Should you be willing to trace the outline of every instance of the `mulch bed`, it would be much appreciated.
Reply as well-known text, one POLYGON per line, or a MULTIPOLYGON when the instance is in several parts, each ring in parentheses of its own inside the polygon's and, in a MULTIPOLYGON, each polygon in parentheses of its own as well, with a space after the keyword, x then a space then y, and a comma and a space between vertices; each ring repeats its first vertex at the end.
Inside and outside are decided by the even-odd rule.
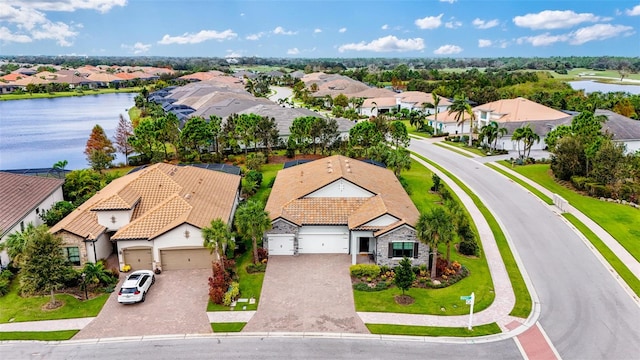
POLYGON ((395 295, 394 298, 395 302, 400 305, 410 305, 414 303, 416 301, 411 296, 407 295, 395 295))

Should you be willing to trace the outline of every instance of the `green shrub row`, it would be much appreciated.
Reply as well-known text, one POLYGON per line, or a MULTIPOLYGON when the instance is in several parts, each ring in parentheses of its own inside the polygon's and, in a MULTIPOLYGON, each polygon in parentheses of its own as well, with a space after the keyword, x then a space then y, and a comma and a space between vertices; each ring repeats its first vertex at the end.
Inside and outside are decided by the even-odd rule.
POLYGON ((237 282, 232 282, 230 286, 228 291, 224 294, 223 301, 223 305, 228 306, 230 306, 233 301, 239 296, 240 290, 239 283, 237 282))
POLYGON ((380 291, 387 289, 389 286, 386 281, 381 281, 377 283, 376 284, 376 285, 372 287, 367 283, 358 283, 353 285, 353 289, 359 291, 373 292, 380 291))
POLYGON ((350 265, 350 272, 351 276, 359 278, 365 277, 370 278, 375 278, 379 275, 381 271, 380 266, 373 264, 359 264, 355 265, 350 265))
POLYGON ((0 273, 0 296, 5 296, 8 292, 9 294, 11 281, 13 277, 13 273, 9 270, 5 270, 1 272, 0 273))

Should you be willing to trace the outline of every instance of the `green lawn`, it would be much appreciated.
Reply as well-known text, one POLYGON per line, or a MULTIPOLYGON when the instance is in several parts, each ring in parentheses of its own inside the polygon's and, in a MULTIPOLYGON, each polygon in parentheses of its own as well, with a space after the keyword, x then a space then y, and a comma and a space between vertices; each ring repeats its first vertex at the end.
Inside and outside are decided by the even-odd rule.
POLYGON ((441 327, 423 326, 401 325, 375 324, 365 324, 372 334, 400 335, 421 336, 444 337, 474 337, 501 333, 502 331, 496 323, 486 324, 487 325, 473 326, 471 331, 464 327, 441 327))
POLYGON ((516 177, 505 171, 501 168, 493 164, 487 163, 486 165, 496 171, 502 174, 520 185, 525 188, 548 204, 553 206, 553 200, 526 182, 516 177))
POLYGON ((0 298, 0 323, 8 323, 11 318, 15 322, 63 319, 73 318, 92 317, 97 316, 110 294, 103 294, 93 299, 86 301, 81 301, 72 296, 65 294, 57 294, 56 299, 63 302, 64 306, 54 310, 42 310, 43 306, 50 301, 50 296, 36 296, 23 298, 18 295, 18 279, 14 279, 11 286, 11 291, 6 295, 0 298))
POLYGON ((49 93, 35 93, 31 94, 27 93, 23 94, 6 94, 0 95, 0 101, 7 100, 35 99, 44 98, 71 97, 90 95, 113 93, 125 93, 140 92, 141 88, 137 87, 135 88, 107 89, 87 90, 81 91, 83 92, 72 91, 49 93))
MULTIPOLYGON (((582 68, 574 68, 576 69, 569 70, 567 74, 559 74, 553 71, 546 71, 549 73, 555 78, 566 80, 590 80, 589 76, 609 77, 613 81, 620 81, 620 75, 618 71, 614 70, 609 70, 599 71, 590 69, 582 68), (579 74, 587 74, 582 77, 578 77, 579 74)), ((631 79, 640 80, 640 74, 630 74, 624 78, 626 79, 631 79)))
MULTIPOLYGON (((258 273, 250 274, 246 272, 246 266, 252 262, 252 252, 249 247, 249 250, 240 256, 236 258, 236 266, 238 273, 240 289, 240 297, 248 299, 252 297, 256 300, 255 304, 243 303, 237 305, 246 306, 246 310, 257 310, 259 299, 264 278, 264 273, 258 273)), ((215 304, 209 301, 207 311, 228 311, 232 309, 227 306, 215 304)), ((241 307, 236 309, 235 311, 242 311, 241 307)))
POLYGON ((263 179, 260 188, 252 198, 260 201, 265 205, 272 188, 268 187, 271 182, 276 176, 278 171, 283 168, 283 164, 270 164, 272 163, 263 165, 261 171, 263 175, 263 179))
POLYGON ((407 128, 408 134, 422 137, 426 138, 430 138, 431 137, 429 133, 418 131, 414 126, 410 125, 410 124, 409 120, 401 120, 401 122, 405 124, 406 128, 407 128))
MULTIPOLYGON (((475 154, 479 156, 486 157, 487 155, 486 151, 482 149, 478 149, 477 147, 469 147, 467 143, 457 142, 447 141, 443 141, 448 145, 453 146, 461 149, 475 154)), ((442 144, 436 143, 434 144, 438 145, 442 144)), ((469 157, 471 156, 464 154, 469 157)))
POLYGON ((527 318, 532 310, 532 300, 520 271, 505 236, 500 227, 497 221, 490 211, 470 189, 445 169, 428 159, 416 154, 414 154, 438 169, 448 176, 470 196, 475 204, 480 210, 490 226, 509 276, 514 292, 516 299, 516 303, 510 315, 523 318, 527 318))
POLYGON ((68 340, 72 338, 79 330, 65 330, 63 331, 39 332, 0 332, 0 341, 15 340, 26 340, 49 341, 59 341, 68 340))
POLYGON ((214 333, 235 332, 241 332, 244 327, 247 324, 244 322, 230 322, 228 323, 211 323, 211 327, 214 333))
POLYGON ((640 262, 640 225, 640 211, 630 206, 602 201, 598 199, 582 195, 570 189, 563 186, 555 181, 551 173, 549 164, 531 164, 533 165, 519 166, 512 169, 529 178, 553 192, 558 194, 566 200, 573 206, 598 224, 610 234, 636 259, 640 262))
POLYGON ((573 215, 568 213, 564 213, 563 216, 573 224, 592 244, 616 271, 635 293, 638 296, 640 296, 640 281, 618 257, 608 248, 604 242, 585 225, 573 215))
MULTIPOLYGON (((451 286, 441 289, 427 289, 413 288, 407 293, 416 299, 414 304, 405 306, 395 304, 394 296, 401 293, 396 287, 378 292, 370 292, 354 291, 354 299, 357 311, 376 312, 390 312, 443 315, 461 315, 469 312, 469 307, 458 298, 462 295, 476 292, 476 312, 486 308, 494 301, 493 285, 485 256, 474 258, 459 255, 456 250, 452 248, 450 260, 459 262, 470 270, 470 275, 466 278, 451 286)), ((411 198, 418 209, 422 212, 428 211, 435 206, 439 206, 440 196, 429 191, 432 184, 432 173, 418 162, 412 159, 411 170, 402 173, 402 177, 406 180, 409 185, 411 198)), ((445 245, 441 244, 438 249, 440 256, 444 256, 446 249, 445 245)), ((459 201, 455 193, 451 192, 452 196, 459 201)))

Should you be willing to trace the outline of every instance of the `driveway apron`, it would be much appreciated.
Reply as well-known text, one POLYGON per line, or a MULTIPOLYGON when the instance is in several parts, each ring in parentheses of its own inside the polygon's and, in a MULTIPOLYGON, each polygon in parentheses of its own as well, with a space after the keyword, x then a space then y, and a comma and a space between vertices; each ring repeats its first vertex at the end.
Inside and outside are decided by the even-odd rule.
POLYGON ((156 282, 149 290, 144 303, 124 305, 117 302, 117 292, 125 277, 121 275, 121 280, 116 289, 110 296, 97 318, 90 323, 72 339, 86 339, 131 336, 174 334, 195 334, 212 332, 206 313, 206 308, 208 300, 208 289, 207 280, 211 273, 211 269, 198 269, 196 270, 182 270, 166 271, 156 277, 156 282))
POLYGON ((270 256, 257 312, 244 328, 243 332, 331 332, 354 333, 370 333, 356 313, 349 271, 350 256, 341 254, 314 254, 312 255, 286 256, 270 256))

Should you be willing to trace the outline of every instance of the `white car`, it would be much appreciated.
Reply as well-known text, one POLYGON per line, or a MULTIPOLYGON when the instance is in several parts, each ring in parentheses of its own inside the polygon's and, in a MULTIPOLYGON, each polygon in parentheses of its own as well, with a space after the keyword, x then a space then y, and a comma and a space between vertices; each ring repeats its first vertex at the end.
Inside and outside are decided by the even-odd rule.
POLYGON ((144 302, 145 300, 146 294, 151 286, 155 283, 155 277, 153 272, 149 270, 139 270, 133 272, 127 276, 126 280, 123 283, 118 293, 118 303, 131 303, 144 302))

